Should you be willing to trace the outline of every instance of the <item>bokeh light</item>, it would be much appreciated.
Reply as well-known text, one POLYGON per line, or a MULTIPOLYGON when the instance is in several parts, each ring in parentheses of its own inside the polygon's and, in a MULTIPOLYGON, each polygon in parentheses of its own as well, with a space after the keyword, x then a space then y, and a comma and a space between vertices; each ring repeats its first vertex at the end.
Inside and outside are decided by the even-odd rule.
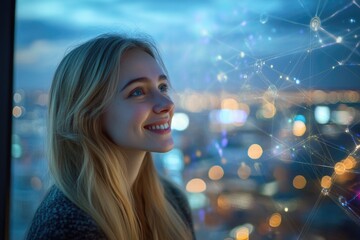
POLYGON ((223 167, 215 165, 217 166, 212 166, 209 170, 208 175, 211 180, 219 180, 224 176, 224 172, 223 167))
POLYGON ((23 239, 36 208, 48 189, 46 178, 46 120, 50 83, 56 66, 69 48, 101 33, 133 29, 143 30, 152 36, 160 49, 171 80, 171 96, 176 106, 172 122, 174 151, 153 154, 155 165, 160 174, 170 179, 185 191, 191 207, 197 239, 215 240, 226 239, 360 239, 360 169, 360 70, 359 66, 360 8, 359 1, 283 0, 275 1, 258 0, 250 1, 212 0, 205 2, 173 1, 169 3, 125 0, 120 3, 115 1, 104 4, 97 1, 50 1, 17 1, 13 110, 12 172, 11 239, 23 239))
POLYGON ((269 220, 269 225, 274 228, 276 228, 280 226, 282 221, 282 217, 280 213, 276 213, 272 214, 269 220))
POLYGON ((304 122, 302 121, 294 121, 293 125, 293 129, 292 131, 294 136, 300 137, 304 135, 306 131, 306 126, 304 122))
POLYGON ((321 186, 322 188, 329 189, 332 185, 332 180, 330 176, 323 176, 321 179, 321 186))
POLYGON ((175 113, 173 116, 171 126, 172 129, 179 131, 183 131, 187 129, 189 125, 190 120, 189 119, 188 115, 185 113, 175 113))
POLYGON ((299 189, 303 189, 306 185, 307 182, 304 176, 300 175, 296 175, 298 176, 295 176, 293 180, 293 184, 294 188, 299 189))
POLYGON ((252 144, 248 149, 248 155, 250 158, 255 160, 260 158, 261 157, 263 153, 263 149, 262 148, 259 144, 252 144))
POLYGON ((188 192, 195 193, 200 193, 205 191, 206 189, 206 185, 205 181, 199 178, 193 178, 195 179, 191 179, 186 185, 186 189, 188 192))

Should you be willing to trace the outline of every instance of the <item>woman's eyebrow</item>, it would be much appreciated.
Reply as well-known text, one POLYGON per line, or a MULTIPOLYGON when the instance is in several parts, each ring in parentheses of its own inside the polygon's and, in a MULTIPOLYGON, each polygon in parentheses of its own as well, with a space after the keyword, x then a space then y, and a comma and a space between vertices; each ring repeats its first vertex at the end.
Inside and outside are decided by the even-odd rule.
MULTIPOLYGON (((135 83, 142 82, 151 82, 151 79, 150 79, 146 77, 141 77, 133 79, 132 79, 127 82, 121 89, 120 91, 122 91, 128 87, 129 86, 135 83)), ((167 81, 167 76, 163 74, 158 77, 158 81, 167 81)))

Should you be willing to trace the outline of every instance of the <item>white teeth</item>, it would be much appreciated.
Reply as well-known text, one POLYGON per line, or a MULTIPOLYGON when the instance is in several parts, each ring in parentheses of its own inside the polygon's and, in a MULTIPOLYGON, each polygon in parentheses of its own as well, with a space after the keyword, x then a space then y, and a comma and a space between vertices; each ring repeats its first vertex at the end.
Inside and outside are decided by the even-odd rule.
POLYGON ((149 126, 150 131, 151 130, 164 130, 169 128, 169 124, 167 123, 164 124, 149 126))

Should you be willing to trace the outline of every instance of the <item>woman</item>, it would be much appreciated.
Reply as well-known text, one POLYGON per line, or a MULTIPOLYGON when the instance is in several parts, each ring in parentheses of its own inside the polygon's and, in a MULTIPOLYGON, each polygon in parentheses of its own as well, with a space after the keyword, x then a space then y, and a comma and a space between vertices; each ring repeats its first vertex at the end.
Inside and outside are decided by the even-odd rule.
POLYGON ((173 143, 170 126, 174 110, 174 105, 169 96, 169 83, 164 65, 153 43, 147 39, 135 38, 119 35, 102 35, 77 47, 66 55, 56 70, 50 92, 49 115, 49 166, 55 183, 37 210, 26 239, 104 239, 117 240, 142 239, 194 239, 191 215, 186 199, 182 193, 169 182, 158 176, 153 164, 150 152, 165 152, 172 149, 173 143))

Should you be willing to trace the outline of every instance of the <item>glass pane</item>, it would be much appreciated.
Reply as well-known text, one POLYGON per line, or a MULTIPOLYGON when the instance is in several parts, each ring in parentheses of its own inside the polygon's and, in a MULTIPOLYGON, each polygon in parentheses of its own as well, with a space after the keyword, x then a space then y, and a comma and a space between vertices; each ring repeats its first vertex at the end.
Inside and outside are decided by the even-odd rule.
POLYGON ((169 71, 173 87, 176 91, 174 98, 177 106, 172 125, 176 148, 167 154, 155 154, 155 162, 160 172, 169 176, 185 190, 191 204, 197 239, 360 239, 360 187, 359 183, 360 109, 360 5, 356 1, 286 0, 268 1, 264 0, 238 1, 225 0, 177 1, 83 1, 41 0, 33 1, 17 0, 16 20, 15 81, 13 119, 11 225, 11 239, 22 239, 36 209, 49 186, 46 158, 46 117, 48 92, 54 70, 68 49, 83 41, 102 33, 118 31, 143 31, 153 36, 160 48, 169 71))

